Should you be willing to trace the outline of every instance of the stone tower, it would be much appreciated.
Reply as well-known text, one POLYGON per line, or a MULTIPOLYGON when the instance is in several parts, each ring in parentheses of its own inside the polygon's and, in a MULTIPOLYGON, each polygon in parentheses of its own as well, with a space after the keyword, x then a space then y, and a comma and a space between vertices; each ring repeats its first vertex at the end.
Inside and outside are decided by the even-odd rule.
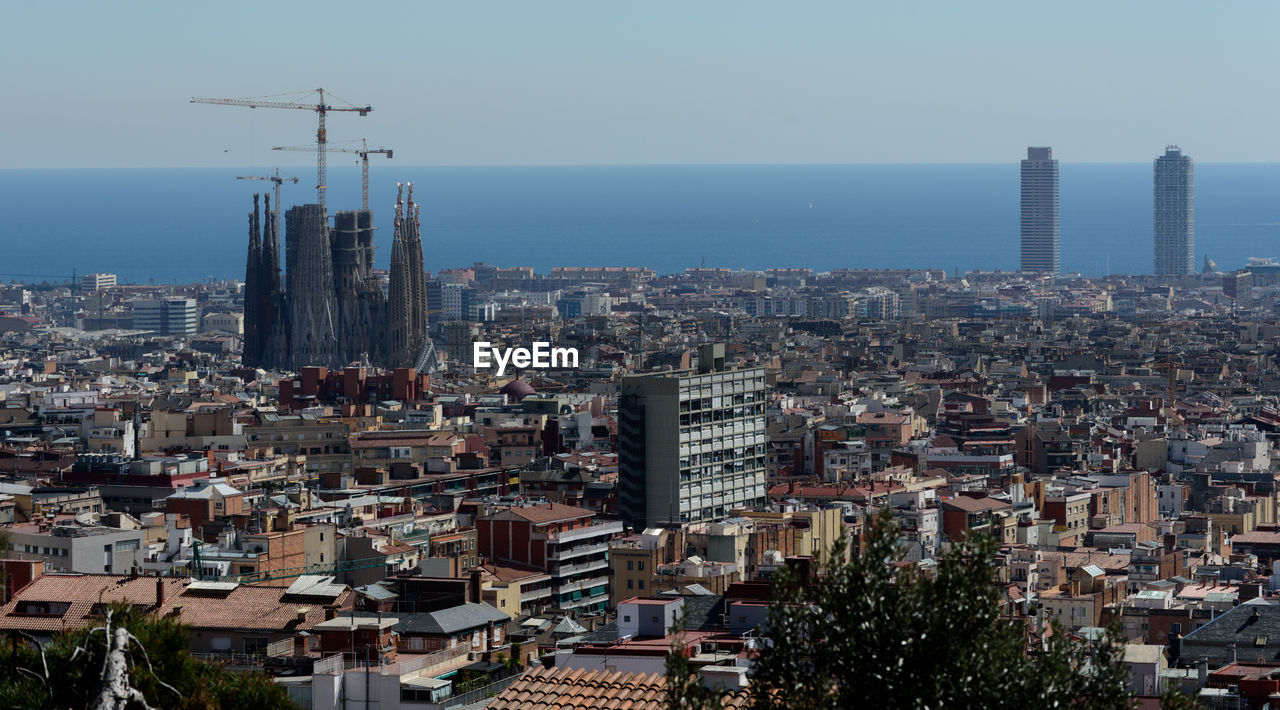
POLYGON ((316 204, 294 206, 286 214, 288 305, 290 328, 288 367, 295 370, 307 365, 338 367, 344 364, 336 352, 338 320, 329 230, 324 208, 316 204))
POLYGON ((309 364, 337 368, 359 361, 387 368, 410 366, 426 341, 426 298, 420 230, 419 206, 413 204, 411 186, 407 206, 398 194, 389 300, 373 270, 374 254, 372 212, 365 210, 338 212, 331 230, 322 207, 313 204, 294 207, 286 213, 285 284, 281 281, 279 224, 267 200, 264 220, 255 194, 254 209, 250 214, 244 297, 245 332, 242 357, 245 366, 296 371, 309 364))
POLYGON ((262 364, 263 358, 264 325, 262 315, 262 295, 265 287, 260 281, 262 255, 263 253, 259 230, 258 194, 254 194, 254 210, 249 213, 249 242, 246 263, 245 283, 243 301, 244 331, 242 343, 242 361, 246 366, 255 367, 262 364))
POLYGON ((413 188, 411 182, 408 186, 408 204, 403 199, 403 185, 399 185, 395 210, 395 231, 392 250, 388 305, 387 349, 391 366, 411 366, 427 337, 425 276, 420 231, 420 205, 413 203, 413 188))

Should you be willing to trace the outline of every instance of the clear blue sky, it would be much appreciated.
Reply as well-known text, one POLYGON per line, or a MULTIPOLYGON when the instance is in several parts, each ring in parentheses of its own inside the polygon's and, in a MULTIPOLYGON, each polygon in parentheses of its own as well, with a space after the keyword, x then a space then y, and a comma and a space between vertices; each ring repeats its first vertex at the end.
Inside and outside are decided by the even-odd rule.
POLYGON ((336 116, 330 120, 330 140, 365 137, 393 148, 402 164, 499 164, 1013 162, 1029 144, 1050 145, 1064 162, 1146 162, 1174 141, 1201 162, 1280 162, 1280 95, 1274 77, 1280 54, 1274 36, 1280 5, 1274 2, 669 2, 230 2, 6 3, 0 15, 1 168, 310 165, 307 153, 271 153, 270 146, 311 142, 315 114, 188 104, 190 96, 250 97, 324 87, 342 98, 375 106, 369 118, 336 116))

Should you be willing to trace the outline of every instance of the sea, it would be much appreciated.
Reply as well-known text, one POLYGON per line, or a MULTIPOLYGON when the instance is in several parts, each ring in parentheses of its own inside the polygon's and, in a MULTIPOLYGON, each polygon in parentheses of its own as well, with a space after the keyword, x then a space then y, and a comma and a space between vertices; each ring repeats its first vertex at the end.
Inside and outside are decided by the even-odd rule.
MULTIPOLYGON (((424 258, 428 272, 484 262, 500 266, 531 266, 540 273, 558 265, 647 266, 664 275, 699 266, 732 268, 807 267, 812 269, 932 267, 954 272, 1018 268, 1019 164, 712 165, 487 167, 403 166, 383 160, 371 168, 370 200, 375 216, 378 267, 388 267, 397 181, 415 183, 415 200, 422 204, 424 258)), ((270 191, 271 183, 236 180, 237 175, 267 174, 259 168, 0 170, 0 281, 66 281, 73 273, 110 272, 131 283, 179 283, 243 277, 252 193, 270 191)), ((1093 275, 1152 272, 1152 164, 1060 164, 1061 256, 1063 271, 1093 275)), ((1203 164, 1195 168, 1196 266, 1207 255, 1225 270, 1241 267, 1249 256, 1280 258, 1280 164, 1203 164)), ((360 206, 359 167, 330 166, 329 212, 360 206)), ((285 169, 301 181, 283 187, 285 205, 315 201, 313 168, 285 169)))

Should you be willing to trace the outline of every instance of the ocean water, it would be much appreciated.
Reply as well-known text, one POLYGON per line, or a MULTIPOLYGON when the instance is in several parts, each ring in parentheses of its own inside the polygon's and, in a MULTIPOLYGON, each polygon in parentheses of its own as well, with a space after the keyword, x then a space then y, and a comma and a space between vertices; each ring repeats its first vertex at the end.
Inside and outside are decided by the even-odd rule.
MULTIPOLYGON (((383 161, 372 167, 371 204, 375 212, 379 266, 388 266, 396 180, 415 182, 415 198, 422 203, 424 255, 428 271, 485 261, 501 266, 530 265, 541 273, 556 265, 645 265, 665 274, 700 265, 731 268, 808 267, 812 269, 926 267, 954 270, 1018 268, 1018 164, 539 167, 412 167, 383 161)), ((0 280, 55 280, 93 271, 113 272, 136 284, 242 277, 252 193, 269 189, 270 183, 235 180, 236 175, 265 174, 262 168, 221 169, 0 170, 0 280)), ((1063 270, 1088 274, 1152 272, 1151 164, 1062 164, 1060 171, 1063 270)), ((1238 267, 1250 256, 1280 256, 1280 164, 1197 164, 1196 169, 1196 264, 1207 255, 1225 269, 1238 267)), ((330 166, 330 211, 359 207, 359 168, 330 166)), ((311 168, 283 171, 302 180, 284 187, 285 205, 315 201, 311 168)))

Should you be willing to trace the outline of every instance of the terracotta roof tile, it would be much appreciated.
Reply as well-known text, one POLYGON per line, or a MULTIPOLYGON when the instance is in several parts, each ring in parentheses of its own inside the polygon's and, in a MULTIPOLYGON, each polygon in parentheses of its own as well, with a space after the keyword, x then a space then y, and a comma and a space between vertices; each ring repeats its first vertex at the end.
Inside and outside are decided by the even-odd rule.
POLYGON ((594 512, 582 508, 556 503, 549 503, 529 506, 513 507, 496 515, 495 517, 508 514, 535 524, 572 520, 584 517, 594 517, 594 512))
MULTIPOLYGON (((663 675, 625 672, 543 667, 531 670, 495 698, 487 707, 493 710, 576 710, 580 708, 607 708, 619 710, 663 710, 666 700, 666 681, 663 675)), ((723 699, 725 709, 734 710, 749 707, 748 693, 744 690, 726 694, 723 699)))
MULTIPOLYGON (((97 623, 93 610, 99 599, 105 602, 123 602, 144 607, 149 613, 172 614, 176 605, 182 604, 181 623, 192 627, 287 631, 307 630, 324 619, 325 599, 288 596, 286 587, 240 585, 227 592, 205 592, 188 589, 193 579, 185 577, 158 577, 93 574, 44 574, 15 595, 14 599, 0 609, 0 629, 19 629, 31 632, 47 632, 97 623), (34 615, 17 612, 17 606, 24 601, 66 602, 71 605, 63 614, 34 615), (163 602, 157 606, 157 583, 163 587, 163 602), (304 606, 308 611, 300 622, 298 613, 304 606)), ((346 589, 331 602, 346 606, 352 591, 346 589)))

